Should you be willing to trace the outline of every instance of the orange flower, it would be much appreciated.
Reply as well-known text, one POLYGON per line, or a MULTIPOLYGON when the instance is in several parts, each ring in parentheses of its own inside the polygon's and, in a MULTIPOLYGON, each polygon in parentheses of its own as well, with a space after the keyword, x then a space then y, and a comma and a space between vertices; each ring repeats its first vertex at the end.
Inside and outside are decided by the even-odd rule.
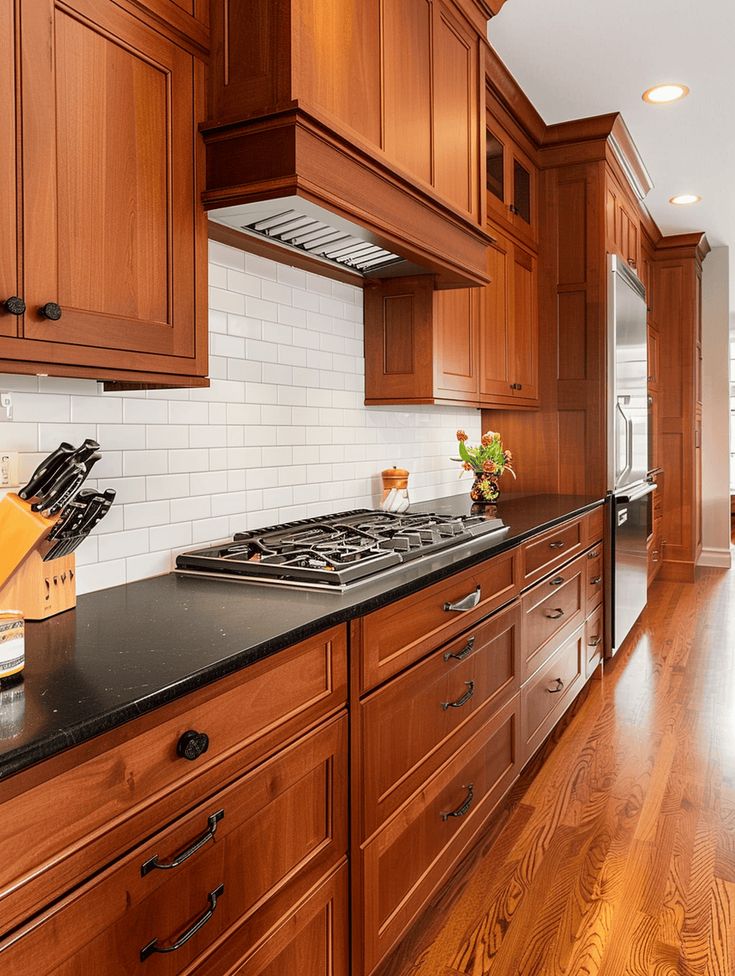
POLYGON ((492 437, 488 434, 483 434, 481 440, 481 445, 487 447, 492 443, 492 437))
POLYGON ((456 437, 458 441, 463 442, 468 440, 468 435, 462 430, 457 430, 456 437))
POLYGON ((512 453, 509 449, 504 451, 504 456, 506 464, 510 462, 512 459, 512 453))
POLYGON ((491 443, 494 439, 499 438, 499 434, 492 431, 488 431, 483 435, 482 440, 483 444, 487 444, 491 443))
POLYGON ((465 471, 469 471, 472 470, 472 466, 469 462, 464 462, 462 466, 465 471))
POLYGON ((490 474, 494 473, 497 469, 496 463, 491 460, 486 460, 483 464, 483 471, 490 474))

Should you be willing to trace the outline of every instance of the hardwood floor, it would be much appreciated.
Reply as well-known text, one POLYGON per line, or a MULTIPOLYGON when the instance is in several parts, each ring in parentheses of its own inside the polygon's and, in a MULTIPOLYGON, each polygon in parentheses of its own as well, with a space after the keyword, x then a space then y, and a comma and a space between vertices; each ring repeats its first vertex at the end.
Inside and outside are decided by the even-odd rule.
POLYGON ((735 966, 735 571, 701 570, 696 584, 655 582, 645 614, 601 681, 595 681, 533 780, 525 776, 516 790, 512 810, 452 886, 437 900, 385 968, 380 976, 676 976, 733 976, 735 966))

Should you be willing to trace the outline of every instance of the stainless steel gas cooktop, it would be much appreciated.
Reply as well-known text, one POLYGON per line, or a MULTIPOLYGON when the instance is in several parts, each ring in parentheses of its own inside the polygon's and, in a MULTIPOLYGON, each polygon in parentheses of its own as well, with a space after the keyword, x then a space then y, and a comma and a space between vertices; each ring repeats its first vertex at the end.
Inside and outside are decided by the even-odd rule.
POLYGON ((398 567, 406 563, 505 529, 502 520, 480 516, 446 516, 434 514, 394 514, 368 510, 356 510, 335 515, 314 518, 236 534, 233 541, 184 553, 177 558, 177 571, 185 574, 214 576, 252 582, 280 584, 339 591, 398 567))

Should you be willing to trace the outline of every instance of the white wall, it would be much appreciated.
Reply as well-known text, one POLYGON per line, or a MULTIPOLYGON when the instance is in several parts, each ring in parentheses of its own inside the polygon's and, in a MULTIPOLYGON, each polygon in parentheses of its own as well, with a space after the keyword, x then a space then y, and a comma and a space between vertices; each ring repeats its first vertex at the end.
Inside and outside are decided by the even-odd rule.
POLYGON ((729 567, 731 563, 730 548, 729 437, 730 410, 729 397, 729 248, 716 246, 705 260, 703 267, 703 445, 703 549, 699 565, 729 567))
POLYGON ((0 423, 0 450, 20 451, 20 481, 26 480, 41 458, 65 439, 77 444, 90 435, 99 441, 105 454, 90 484, 118 489, 117 501, 107 518, 77 552, 79 592, 85 592, 170 571, 176 551, 230 536, 237 530, 377 504, 380 496, 380 470, 395 464, 411 470, 410 493, 417 501, 470 490, 450 457, 456 449, 455 430, 462 426, 474 440, 480 433, 480 411, 449 407, 365 408, 361 290, 210 242, 210 389, 103 395, 94 381, 0 375, 0 390, 14 390, 14 421, 0 423))

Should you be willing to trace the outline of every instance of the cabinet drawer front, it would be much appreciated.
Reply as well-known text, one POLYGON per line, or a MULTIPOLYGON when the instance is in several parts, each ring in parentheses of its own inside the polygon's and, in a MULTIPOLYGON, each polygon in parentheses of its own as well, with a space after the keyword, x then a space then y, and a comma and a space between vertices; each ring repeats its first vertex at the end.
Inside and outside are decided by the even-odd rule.
POLYGON ((486 562, 385 607, 362 618, 353 625, 359 635, 361 654, 362 692, 370 690, 501 606, 513 600, 519 591, 516 572, 518 549, 491 558, 486 562), (464 610, 450 608, 466 599, 471 608, 464 610))
POLYGON ((174 716, 156 724, 154 715, 146 716, 146 730, 107 748, 92 742, 78 748, 84 758, 61 773, 0 804, 0 814, 18 826, 10 836, 0 837, 0 902, 5 931, 47 903, 153 831, 260 759, 269 751, 346 703, 346 642, 344 628, 333 628, 222 681, 225 690, 217 695, 217 684, 193 696, 200 702, 187 709, 178 701, 164 711, 174 716), (181 757, 176 749, 187 731, 204 732, 209 738, 208 750, 193 762, 181 757))
POLYGON ((437 767, 457 750, 462 743, 518 692, 520 685, 520 607, 516 603, 474 627, 374 693, 360 705, 363 776, 362 789, 364 837, 370 836, 385 819, 420 786, 437 767))
POLYGON ((518 762, 518 700, 517 696, 474 735, 427 783, 420 793, 397 813, 363 850, 362 890, 364 923, 364 972, 370 973, 400 937, 444 879, 516 777, 518 762))
POLYGON ((527 541, 521 546, 522 560, 522 586, 527 586, 549 574, 584 549, 586 539, 586 524, 584 518, 579 518, 543 534, 539 537, 527 541))
POLYGON ((590 613, 602 602, 604 591, 604 553, 602 543, 598 543, 586 555, 586 614, 590 613))
POLYGON ((56 906, 20 936, 0 947, 0 968, 5 976, 33 973, 75 974, 82 959, 86 971, 125 976, 136 973, 174 976, 193 961, 231 927, 244 920, 300 873, 310 878, 306 890, 345 855, 347 846, 347 720, 345 715, 307 736, 212 798, 138 848, 56 906), (169 953, 153 952, 153 946, 165 947, 177 942, 208 909, 213 913, 202 926, 181 948, 169 953))
POLYGON ((580 627, 554 654, 551 658, 521 690, 521 700, 523 737, 525 749, 524 760, 529 759, 543 742, 582 686, 585 669, 584 627, 580 627))
POLYGON ((603 606, 599 605, 587 619, 585 627, 585 678, 589 678, 603 659, 604 653, 603 606))
POLYGON ((585 617, 586 557, 582 556, 561 569, 551 579, 543 581, 524 594, 521 601, 523 613, 523 678, 527 678, 546 660, 564 638, 581 624, 585 617))

